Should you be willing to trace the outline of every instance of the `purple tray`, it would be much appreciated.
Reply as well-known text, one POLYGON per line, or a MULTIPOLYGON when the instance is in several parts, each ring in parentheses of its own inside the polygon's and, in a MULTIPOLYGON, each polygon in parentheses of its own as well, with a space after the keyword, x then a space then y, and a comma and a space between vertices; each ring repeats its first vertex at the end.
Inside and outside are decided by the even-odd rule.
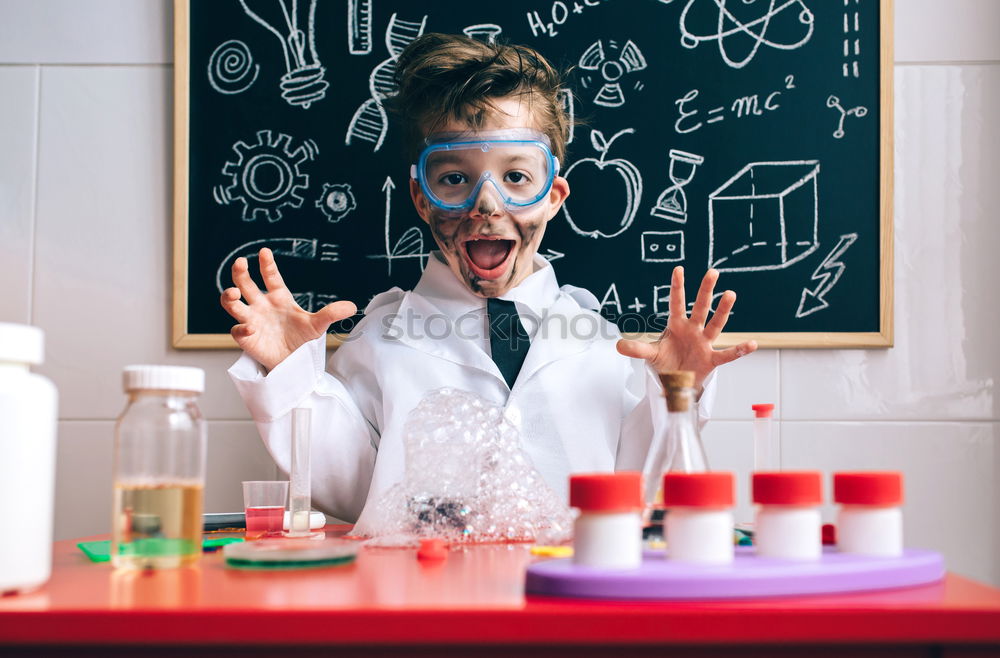
POLYGON ((941 555, 932 551, 909 549, 899 558, 883 558, 838 553, 833 547, 825 547, 821 560, 804 562, 756 557, 751 547, 737 547, 734 563, 723 566, 701 566, 667 560, 660 551, 645 551, 642 566, 633 570, 609 570, 575 565, 571 558, 542 561, 528 566, 526 588, 527 593, 564 597, 633 600, 677 600, 749 598, 773 596, 811 595, 869 591, 919 585, 938 581, 944 577, 944 564, 941 555))

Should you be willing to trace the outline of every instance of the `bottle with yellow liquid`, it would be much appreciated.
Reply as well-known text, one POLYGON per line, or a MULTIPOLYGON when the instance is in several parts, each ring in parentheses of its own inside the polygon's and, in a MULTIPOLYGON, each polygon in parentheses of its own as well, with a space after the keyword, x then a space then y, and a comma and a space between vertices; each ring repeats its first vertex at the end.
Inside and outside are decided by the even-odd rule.
POLYGON ((201 556, 203 496, 205 473, 206 427, 196 401, 204 386, 204 371, 198 368, 170 366, 140 365, 125 367, 122 381, 129 402, 116 424, 115 437, 114 489, 111 559, 115 568, 158 569, 180 567, 197 561, 201 556))

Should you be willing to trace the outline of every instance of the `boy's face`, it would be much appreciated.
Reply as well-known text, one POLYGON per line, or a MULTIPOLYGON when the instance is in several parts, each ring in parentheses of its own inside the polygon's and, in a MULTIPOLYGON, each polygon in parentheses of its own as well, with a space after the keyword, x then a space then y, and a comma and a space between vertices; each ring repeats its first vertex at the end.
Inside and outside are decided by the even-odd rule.
MULTIPOLYGON (((565 178, 556 176, 548 194, 536 204, 513 212, 508 211, 493 184, 482 185, 471 208, 459 214, 441 209, 428 200, 416 180, 410 179, 411 197, 418 213, 429 226, 439 247, 451 270, 474 294, 483 297, 498 297, 520 284, 533 270, 533 260, 542 239, 546 223, 556 214, 569 193, 569 185, 565 178)), ((528 129, 538 130, 528 105, 515 96, 494 101, 499 111, 490 114, 481 130, 528 129)), ((450 118, 437 132, 460 132, 470 130, 470 126, 450 118)))

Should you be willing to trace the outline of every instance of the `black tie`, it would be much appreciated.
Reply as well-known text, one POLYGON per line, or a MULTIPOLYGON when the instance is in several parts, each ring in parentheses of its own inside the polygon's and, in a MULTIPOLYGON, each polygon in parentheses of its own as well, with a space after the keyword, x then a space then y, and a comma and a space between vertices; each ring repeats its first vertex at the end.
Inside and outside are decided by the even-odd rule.
POLYGON ((528 351, 530 344, 530 340, 519 319, 514 302, 495 298, 487 298, 487 305, 491 352, 492 357, 509 387, 512 388, 528 351))

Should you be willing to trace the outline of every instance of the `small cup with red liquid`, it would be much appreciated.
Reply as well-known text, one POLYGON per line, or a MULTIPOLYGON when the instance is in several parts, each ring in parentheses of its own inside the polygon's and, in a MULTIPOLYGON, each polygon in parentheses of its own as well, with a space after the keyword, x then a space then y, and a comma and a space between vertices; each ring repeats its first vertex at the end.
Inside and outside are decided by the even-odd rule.
POLYGON ((243 481, 243 488, 246 524, 246 539, 251 540, 283 536, 283 525, 286 502, 288 494, 289 481, 243 481))

